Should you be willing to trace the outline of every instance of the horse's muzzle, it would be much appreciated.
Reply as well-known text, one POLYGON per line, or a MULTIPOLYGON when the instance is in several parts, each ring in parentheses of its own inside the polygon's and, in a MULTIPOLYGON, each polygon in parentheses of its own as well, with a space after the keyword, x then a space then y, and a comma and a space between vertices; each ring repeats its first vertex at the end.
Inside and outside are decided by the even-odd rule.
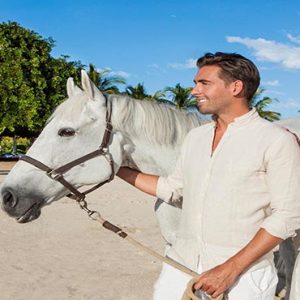
POLYGON ((7 190, 8 191, 4 191, 2 195, 3 200, 2 205, 5 211, 9 212, 9 211, 14 209, 16 206, 18 202, 18 199, 14 194, 7 190))
POLYGON ((3 188, 1 192, 2 196, 2 208, 6 213, 12 217, 16 218, 19 223, 25 223, 33 220, 39 217, 41 211, 40 210, 41 206, 40 201, 34 200, 34 198, 28 199, 30 198, 20 199, 17 193, 10 189, 3 188))

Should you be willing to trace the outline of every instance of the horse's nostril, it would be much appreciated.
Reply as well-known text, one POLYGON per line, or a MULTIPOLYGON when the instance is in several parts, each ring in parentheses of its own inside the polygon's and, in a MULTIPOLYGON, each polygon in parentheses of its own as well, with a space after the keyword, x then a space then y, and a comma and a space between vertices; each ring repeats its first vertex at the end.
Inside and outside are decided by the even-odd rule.
POLYGON ((17 205, 18 201, 17 197, 12 193, 8 191, 6 191, 5 193, 4 191, 3 198, 3 204, 4 208, 10 209, 15 207, 17 205))

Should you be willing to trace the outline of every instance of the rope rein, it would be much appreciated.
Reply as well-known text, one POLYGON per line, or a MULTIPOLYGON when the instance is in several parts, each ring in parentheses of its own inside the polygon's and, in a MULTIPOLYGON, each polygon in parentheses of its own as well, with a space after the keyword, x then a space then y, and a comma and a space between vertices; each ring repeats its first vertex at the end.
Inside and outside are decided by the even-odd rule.
MULTIPOLYGON (((88 215, 92 220, 97 222, 101 224, 104 228, 116 234, 136 247, 156 258, 165 263, 185 273, 193 278, 189 282, 183 296, 182 300, 205 300, 212 299, 203 292, 201 298, 195 295, 195 291, 193 287, 198 280, 199 274, 179 263, 165 256, 160 255, 159 253, 148 247, 144 245, 132 237, 126 232, 121 228, 115 225, 103 218, 99 212, 91 210, 87 207, 87 203, 84 199, 80 201, 77 201, 79 205, 88 215)), ((215 300, 228 300, 228 297, 226 293, 219 295, 215 300)))
MULTIPOLYGON (((115 174, 114 167, 114 162, 111 154, 109 151, 109 147, 112 131, 111 117, 112 113, 112 103, 108 100, 105 94, 107 111, 106 112, 106 126, 102 141, 98 149, 66 164, 57 168, 51 168, 36 159, 26 155, 23 156, 19 159, 28 163, 45 172, 48 177, 53 180, 58 182, 71 192, 71 193, 66 196, 74 200, 79 204, 80 208, 84 210, 92 220, 96 221, 102 225, 106 229, 116 234, 121 238, 125 239, 133 245, 163 262, 187 274, 193 278, 183 296, 182 300, 203 300, 210 299, 209 297, 204 295, 200 298, 195 295, 193 288, 194 280, 199 277, 199 274, 179 263, 167 257, 161 255, 155 251, 136 240, 129 235, 119 227, 104 219, 98 211, 90 210, 85 199, 87 194, 107 183, 113 180, 115 174), (81 192, 72 184, 64 178, 64 174, 74 167, 86 161, 99 156, 103 156, 110 165, 111 171, 110 177, 104 181, 97 184, 91 188, 83 192, 81 192)), ((227 296, 225 294, 215 299, 220 300, 226 300, 227 296)))
POLYGON ((80 200, 82 201, 77 201, 80 207, 85 210, 88 215, 92 220, 97 222, 101 224, 104 228, 116 234, 120 237, 129 242, 133 245, 141 249, 145 252, 160 260, 189 275, 193 277, 199 276, 199 274, 169 258, 161 255, 155 251, 148 247, 144 245, 132 237, 126 232, 121 228, 115 225, 102 217, 100 213, 97 211, 90 210, 87 206, 87 202, 84 200, 80 200))

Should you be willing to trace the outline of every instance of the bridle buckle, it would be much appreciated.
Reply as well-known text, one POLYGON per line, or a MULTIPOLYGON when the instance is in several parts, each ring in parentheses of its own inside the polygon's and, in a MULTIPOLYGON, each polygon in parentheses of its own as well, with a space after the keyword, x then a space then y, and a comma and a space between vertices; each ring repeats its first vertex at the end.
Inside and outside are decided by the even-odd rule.
POLYGON ((56 181, 63 176, 61 173, 56 173, 55 169, 52 170, 48 172, 46 172, 47 176, 53 180, 57 180, 56 181))

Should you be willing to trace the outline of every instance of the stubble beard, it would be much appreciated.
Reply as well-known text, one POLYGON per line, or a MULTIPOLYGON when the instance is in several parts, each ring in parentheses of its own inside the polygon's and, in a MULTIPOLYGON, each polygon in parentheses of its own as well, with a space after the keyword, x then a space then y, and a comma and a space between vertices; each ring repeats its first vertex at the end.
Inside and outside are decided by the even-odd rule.
POLYGON ((209 99, 205 98, 198 100, 198 108, 200 112, 200 113, 205 114, 212 114, 214 113, 212 108, 208 107, 211 105, 209 105, 210 103, 209 99))

